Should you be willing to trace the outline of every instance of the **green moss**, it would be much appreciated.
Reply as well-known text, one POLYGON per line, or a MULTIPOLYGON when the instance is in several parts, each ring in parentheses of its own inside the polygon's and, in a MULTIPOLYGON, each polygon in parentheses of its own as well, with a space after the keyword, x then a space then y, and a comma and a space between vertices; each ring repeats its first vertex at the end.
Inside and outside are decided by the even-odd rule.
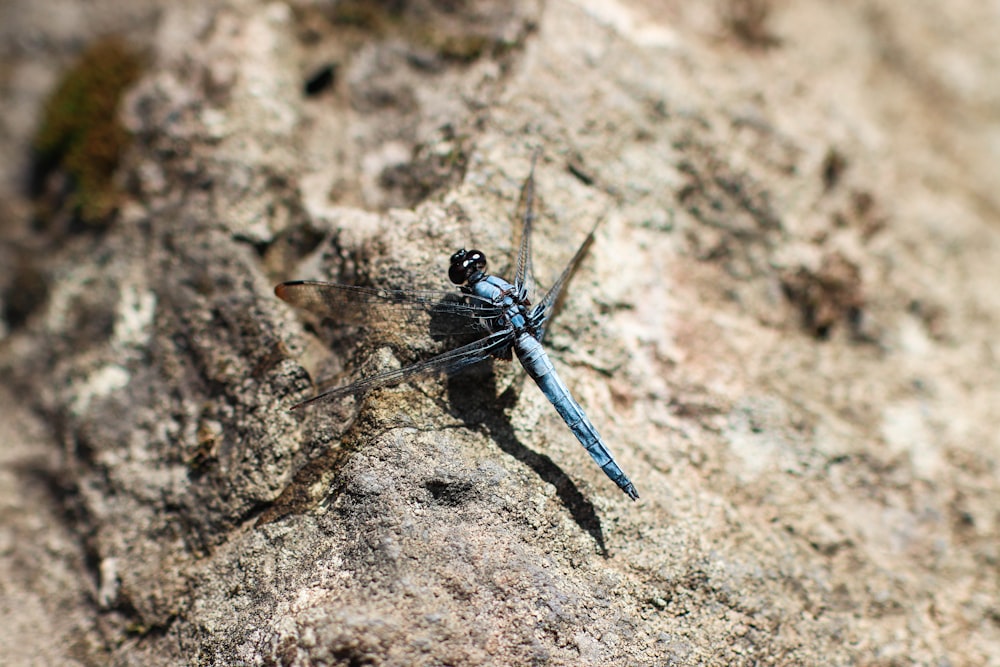
POLYGON ((47 178, 52 172, 63 171, 71 180, 74 189, 69 202, 80 220, 89 225, 96 225, 106 220, 117 204, 118 196, 112 184, 112 176, 131 137, 118 120, 118 109, 121 98, 128 87, 137 80, 141 71, 141 59, 117 38, 105 38, 92 45, 65 75, 46 104, 43 119, 34 140, 38 160, 36 169, 39 179, 47 178))

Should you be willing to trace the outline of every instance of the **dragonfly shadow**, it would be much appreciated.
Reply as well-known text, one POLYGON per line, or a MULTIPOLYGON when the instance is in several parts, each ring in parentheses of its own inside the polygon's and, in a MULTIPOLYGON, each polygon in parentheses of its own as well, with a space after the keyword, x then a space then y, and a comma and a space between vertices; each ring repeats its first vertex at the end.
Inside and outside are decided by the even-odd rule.
POLYGON ((554 486, 558 496, 571 515, 575 523, 596 541, 602 556, 609 557, 600 520, 595 507, 584 495, 569 476, 548 456, 537 452, 524 445, 518 438, 504 412, 517 401, 516 383, 498 396, 496 378, 492 365, 482 364, 473 370, 447 379, 448 399, 452 413, 470 428, 486 427, 492 438, 504 452, 530 467, 540 478, 554 486))

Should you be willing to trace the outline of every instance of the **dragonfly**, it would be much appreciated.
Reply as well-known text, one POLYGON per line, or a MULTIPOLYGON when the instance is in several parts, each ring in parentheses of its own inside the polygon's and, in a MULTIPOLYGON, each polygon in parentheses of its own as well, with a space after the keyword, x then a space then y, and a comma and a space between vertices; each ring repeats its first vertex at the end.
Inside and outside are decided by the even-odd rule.
POLYGON ((454 374, 492 358, 508 360, 515 356, 595 462, 614 483, 634 501, 639 497, 634 485, 615 460, 600 434, 560 377, 542 345, 548 323, 566 283, 594 240, 595 225, 555 282, 535 306, 529 300, 535 285, 531 259, 531 236, 534 219, 534 161, 522 188, 518 208, 521 215, 520 241, 513 284, 487 272, 487 256, 478 249, 460 249, 451 256, 448 277, 459 291, 391 289, 302 280, 281 283, 274 288, 277 296, 292 305, 315 316, 338 323, 360 325, 369 332, 382 328, 397 339, 408 332, 435 337, 470 337, 474 340, 417 363, 371 375, 352 383, 326 390, 293 406, 292 410, 353 396, 359 399, 374 390, 429 376, 454 374))

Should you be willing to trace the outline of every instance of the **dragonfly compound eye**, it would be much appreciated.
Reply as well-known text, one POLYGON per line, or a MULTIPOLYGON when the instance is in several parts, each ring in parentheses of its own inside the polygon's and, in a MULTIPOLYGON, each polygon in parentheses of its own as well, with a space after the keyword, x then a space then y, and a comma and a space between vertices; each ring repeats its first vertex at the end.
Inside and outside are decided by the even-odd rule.
POLYGON ((480 251, 474 249, 470 250, 461 249, 452 256, 449 271, 449 279, 454 283, 460 285, 466 284, 475 276, 484 272, 487 265, 487 261, 485 255, 480 251))

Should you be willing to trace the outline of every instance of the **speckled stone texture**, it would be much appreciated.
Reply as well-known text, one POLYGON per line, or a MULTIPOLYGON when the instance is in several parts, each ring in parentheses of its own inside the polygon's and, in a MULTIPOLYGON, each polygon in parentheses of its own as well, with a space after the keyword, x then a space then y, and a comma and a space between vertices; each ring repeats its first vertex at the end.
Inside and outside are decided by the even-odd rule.
POLYGON ((45 3, 10 0, 0 8, 0 151, 0 374, 0 662, 11 665, 1000 665, 999 580, 1000 211, 1000 13, 987 2, 580 1, 357 2, 45 3), (486 250, 499 273, 510 269, 518 189, 538 146, 536 264, 539 282, 550 282, 597 220, 604 220, 546 340, 553 362, 642 494, 634 504, 606 479, 516 364, 379 391, 364 400, 289 413, 325 377, 344 379, 412 360, 432 350, 364 345, 364 333, 308 321, 273 296, 274 283, 297 278, 447 290, 447 256, 461 246, 486 250), (120 120, 134 137, 117 168, 118 213, 102 228, 81 227, 52 198, 71 184, 56 180, 30 200, 31 138, 46 97, 85 46, 105 34, 120 34, 143 55, 144 72, 120 103, 120 120))

